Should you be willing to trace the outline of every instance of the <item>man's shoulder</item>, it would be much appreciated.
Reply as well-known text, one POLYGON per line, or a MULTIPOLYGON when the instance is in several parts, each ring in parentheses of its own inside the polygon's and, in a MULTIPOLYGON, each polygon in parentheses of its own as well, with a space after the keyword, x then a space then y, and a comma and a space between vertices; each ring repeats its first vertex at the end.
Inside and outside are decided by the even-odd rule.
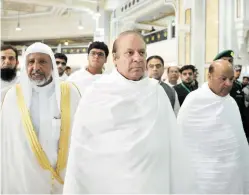
POLYGON ((75 83, 68 81, 61 81, 60 83, 61 87, 62 85, 66 85, 70 88, 70 92, 74 94, 73 95, 81 96, 81 95, 80 91, 78 87, 75 83))
POLYGON ((182 88, 181 82, 180 84, 175 85, 174 88, 177 89, 182 88))
POLYGON ((178 84, 174 86, 173 89, 178 92, 182 90, 183 88, 181 84, 178 84))
POLYGON ((168 84, 163 82, 160 82, 160 85, 165 89, 167 89, 175 93, 175 89, 168 84))
POLYGON ((83 76, 84 72, 85 74, 85 69, 82 68, 82 69, 77 70, 71 74, 71 75, 67 77, 67 81, 71 81, 79 78, 79 76, 83 76))
POLYGON ((16 100, 16 88, 17 84, 15 84, 13 85, 8 88, 3 92, 1 92, 1 97, 2 95, 1 99, 2 101, 2 105, 7 103, 7 104, 11 103, 9 104, 13 104, 13 100, 16 100))
POLYGON ((168 84, 162 81, 161 80, 160 85, 167 87, 170 87, 168 84))
POLYGON ((241 81, 235 81, 233 84, 233 89, 240 90, 242 90, 242 83, 239 82, 241 81))

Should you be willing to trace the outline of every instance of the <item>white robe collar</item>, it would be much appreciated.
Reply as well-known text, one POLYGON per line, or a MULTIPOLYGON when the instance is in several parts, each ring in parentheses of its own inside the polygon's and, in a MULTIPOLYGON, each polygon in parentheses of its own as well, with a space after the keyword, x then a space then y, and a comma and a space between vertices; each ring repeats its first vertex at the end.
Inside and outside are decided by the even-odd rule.
POLYGON ((32 85, 32 90, 38 93, 47 93, 47 92, 52 90, 55 86, 54 82, 53 81, 48 84, 42 87, 40 87, 34 84, 30 84, 32 85))

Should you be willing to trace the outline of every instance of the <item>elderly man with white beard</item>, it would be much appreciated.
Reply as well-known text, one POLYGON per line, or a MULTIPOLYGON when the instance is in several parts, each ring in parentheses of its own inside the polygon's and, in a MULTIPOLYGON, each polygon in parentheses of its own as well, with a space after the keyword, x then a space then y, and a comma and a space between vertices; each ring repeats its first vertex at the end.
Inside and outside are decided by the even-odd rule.
POLYGON ((68 150, 70 142, 70 136, 73 119, 80 97, 79 93, 72 84, 65 82, 60 82, 54 56, 52 50, 46 45, 42 43, 35 43, 28 47, 25 53, 24 61, 20 77, 20 83, 12 87, 7 93, 2 106, 1 115, 1 174, 1 192, 6 194, 10 193, 19 194, 33 194, 37 193, 41 194, 58 193, 62 192, 64 176, 67 162, 68 150))

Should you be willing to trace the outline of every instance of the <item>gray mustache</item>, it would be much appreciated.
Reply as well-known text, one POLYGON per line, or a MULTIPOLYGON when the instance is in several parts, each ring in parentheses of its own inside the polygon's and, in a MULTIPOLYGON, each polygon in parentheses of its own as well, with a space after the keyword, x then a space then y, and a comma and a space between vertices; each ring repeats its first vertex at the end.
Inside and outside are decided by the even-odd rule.
POLYGON ((44 73, 38 70, 34 70, 33 69, 32 74, 37 74, 44 75, 44 73))

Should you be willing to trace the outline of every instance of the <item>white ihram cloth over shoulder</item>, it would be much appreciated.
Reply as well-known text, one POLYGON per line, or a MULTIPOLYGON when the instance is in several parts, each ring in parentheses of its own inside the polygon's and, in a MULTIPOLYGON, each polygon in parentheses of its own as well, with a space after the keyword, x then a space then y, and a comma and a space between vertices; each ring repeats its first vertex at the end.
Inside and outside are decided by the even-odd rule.
MULTIPOLYGON (((25 61, 22 65, 21 78, 20 82, 25 100, 27 106, 31 115, 31 119, 36 131, 38 139, 52 166, 55 166, 57 161, 58 148, 58 144, 60 133, 60 89, 56 64, 52 50, 47 46, 41 43, 36 43, 27 48, 25 55, 25 61), (53 65, 53 74, 52 72, 53 80, 50 84, 43 87, 38 87, 31 83, 28 78, 25 65, 27 55, 36 52, 44 53, 50 55, 53 65)), ((16 89, 14 85, 7 93, 1 111, 1 192, 6 194, 10 193, 19 194, 46 194, 50 193, 51 187, 51 173, 40 166, 33 152, 21 120, 21 115, 17 103, 16 89)), ((71 125, 73 121, 73 116, 80 98, 76 89, 71 85, 71 125)), ((61 193, 63 186, 55 180, 55 184, 54 193, 61 193)), ((62 178, 64 178, 65 170, 61 174, 62 178)))
POLYGON ((83 194, 88 193, 99 193, 103 194, 114 193, 178 193, 188 192, 192 180, 186 154, 182 147, 179 132, 176 123, 176 118, 169 100, 162 87, 159 85, 157 80, 145 78, 139 81, 131 81, 126 79, 115 70, 109 75, 104 75, 98 80, 94 82, 92 86, 87 89, 80 102, 76 115, 71 140, 71 145, 67 170, 63 194, 79 193, 83 194))
POLYGON ((192 161, 195 171, 197 188, 195 193, 199 194, 203 193, 208 194, 212 193, 219 194, 249 194, 249 149, 243 129, 241 119, 237 105, 233 98, 228 95, 225 97, 218 96, 211 91, 206 82, 202 87, 193 92, 190 93, 185 100, 179 112, 177 120, 182 130, 186 145, 191 151, 192 161))
POLYGON ((2 102, 5 96, 5 95, 10 88, 14 85, 19 82, 19 77, 17 74, 16 76, 13 80, 8 82, 9 81, 5 81, 1 79, 1 86, 0 84, 1 90, 1 102, 2 102))
POLYGON ((90 86, 94 81, 100 78, 101 78, 102 74, 98 74, 94 75, 89 72, 84 68, 78 70, 68 77, 67 81, 74 83, 78 88, 81 94, 83 95, 84 91, 85 93, 86 88, 90 86))

